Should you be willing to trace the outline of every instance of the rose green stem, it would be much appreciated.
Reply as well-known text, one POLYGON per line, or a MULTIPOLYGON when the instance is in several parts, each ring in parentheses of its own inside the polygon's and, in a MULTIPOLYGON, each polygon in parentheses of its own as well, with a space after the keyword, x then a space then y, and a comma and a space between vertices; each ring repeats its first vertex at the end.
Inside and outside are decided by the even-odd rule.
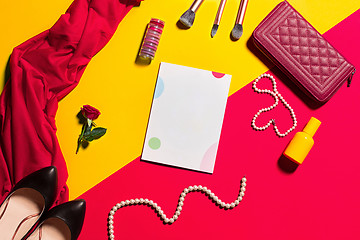
POLYGON ((77 149, 76 150, 76 154, 78 153, 80 146, 82 142, 82 139, 87 128, 87 123, 83 124, 82 130, 80 135, 78 139, 77 149))

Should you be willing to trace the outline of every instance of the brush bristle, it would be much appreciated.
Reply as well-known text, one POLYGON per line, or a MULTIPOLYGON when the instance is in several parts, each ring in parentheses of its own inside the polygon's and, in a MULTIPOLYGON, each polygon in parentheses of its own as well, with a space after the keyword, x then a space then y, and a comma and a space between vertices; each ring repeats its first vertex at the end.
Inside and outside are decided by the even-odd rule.
POLYGON ((189 9, 189 10, 186 11, 180 18, 180 22, 187 27, 190 28, 193 24, 195 16, 195 13, 189 9))
POLYGON ((243 31, 243 26, 240 24, 236 24, 233 29, 231 33, 232 37, 237 40, 240 39, 241 35, 242 37, 243 31))
POLYGON ((211 37, 213 38, 215 35, 218 29, 219 25, 218 24, 214 24, 211 32, 211 37))

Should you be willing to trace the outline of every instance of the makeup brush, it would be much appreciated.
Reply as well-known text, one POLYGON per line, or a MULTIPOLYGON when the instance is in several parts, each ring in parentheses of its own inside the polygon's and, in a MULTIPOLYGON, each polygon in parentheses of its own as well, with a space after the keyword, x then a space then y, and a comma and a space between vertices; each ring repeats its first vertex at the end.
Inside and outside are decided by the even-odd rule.
POLYGON ((195 13, 203 2, 205 0, 195 0, 191 6, 180 18, 180 22, 187 27, 190 28, 193 24, 195 16, 195 13))
POLYGON ((242 36, 243 32, 243 23, 246 10, 248 2, 248 0, 241 0, 241 1, 238 12, 236 20, 235 25, 231 33, 232 37, 236 40, 237 40, 242 36))
POLYGON ((211 33, 211 34, 212 39, 215 35, 218 29, 223 12, 226 2, 226 0, 221 0, 221 2, 220 2, 216 17, 214 21, 213 27, 211 33))

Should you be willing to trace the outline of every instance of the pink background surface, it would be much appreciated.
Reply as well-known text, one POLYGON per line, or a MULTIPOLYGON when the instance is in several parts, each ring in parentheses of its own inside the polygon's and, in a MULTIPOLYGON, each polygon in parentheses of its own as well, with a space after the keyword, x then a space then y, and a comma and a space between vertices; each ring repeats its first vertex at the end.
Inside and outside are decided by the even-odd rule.
MULTIPOLYGON (((360 167, 359 144, 358 138, 360 134, 358 124, 360 117, 360 73, 355 74, 351 87, 343 86, 328 103, 317 109, 312 109, 307 105, 292 91, 283 83, 288 81, 276 70, 272 70, 276 74, 279 91, 293 108, 298 119, 298 127, 285 138, 278 138, 271 128, 261 133, 251 129, 251 118, 261 108, 272 105, 273 101, 269 95, 260 95, 252 91, 250 84, 229 97, 214 171, 212 175, 144 162, 138 158, 81 196, 87 201, 87 213, 83 230, 79 239, 107 239, 107 216, 113 205, 123 200, 141 197, 151 199, 158 203, 168 216, 172 216, 176 208, 179 195, 184 188, 190 185, 199 185, 208 186, 222 201, 231 202, 237 197, 241 177, 247 175, 247 190, 243 201, 234 210, 223 210, 216 206, 203 193, 193 193, 186 196, 182 213, 177 221, 171 225, 164 225, 152 209, 146 206, 134 206, 122 208, 114 215, 115 239, 218 239, 360 239, 359 217, 360 213, 360 179, 358 171, 360 167), (282 152, 297 130, 300 132, 312 115, 323 122, 314 137, 315 145, 302 165, 297 167, 290 161, 282 157, 282 152)), ((351 62, 360 70, 360 32, 356 30, 360 25, 360 9, 326 33, 325 37, 351 62)), ((292 124, 288 111, 280 104, 276 109, 258 118, 259 123, 275 117, 279 129, 287 130, 292 124)), ((263 79, 257 87, 270 87, 270 83, 263 79)))

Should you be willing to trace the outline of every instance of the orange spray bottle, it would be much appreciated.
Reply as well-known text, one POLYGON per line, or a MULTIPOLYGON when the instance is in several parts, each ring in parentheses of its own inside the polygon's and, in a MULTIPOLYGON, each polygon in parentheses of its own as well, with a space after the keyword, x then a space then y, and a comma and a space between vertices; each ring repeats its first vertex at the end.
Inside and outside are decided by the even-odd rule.
POLYGON ((311 117, 311 118, 305 127, 302 132, 297 132, 291 141, 288 145, 283 154, 288 158, 298 164, 302 164, 305 158, 308 154, 312 147, 313 147, 314 143, 313 137, 319 127, 321 123, 317 118, 311 117))

